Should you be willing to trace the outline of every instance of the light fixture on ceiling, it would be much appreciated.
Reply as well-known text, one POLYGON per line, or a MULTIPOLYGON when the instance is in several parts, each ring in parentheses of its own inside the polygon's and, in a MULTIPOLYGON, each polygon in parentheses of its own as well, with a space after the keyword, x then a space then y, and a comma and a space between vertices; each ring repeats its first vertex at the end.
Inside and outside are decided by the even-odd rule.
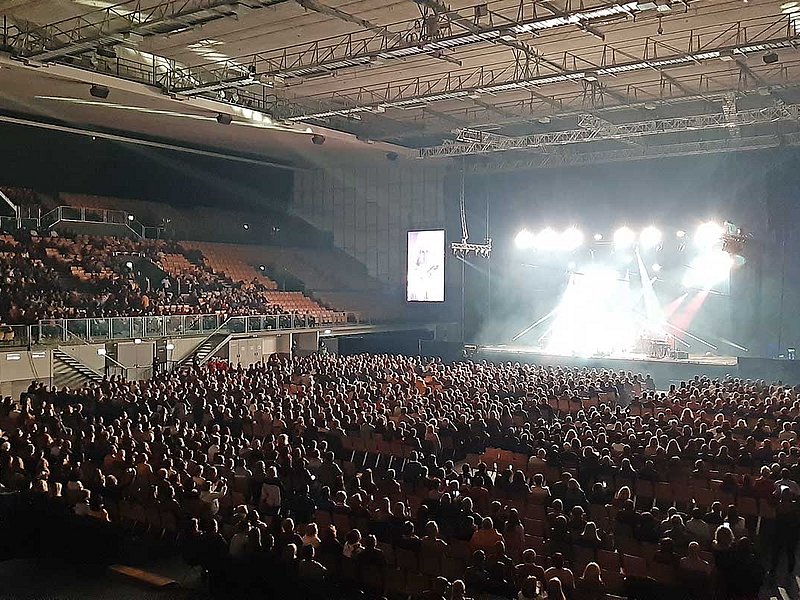
POLYGON ((217 117, 216 118, 217 122, 222 125, 229 125, 232 123, 232 119, 231 115, 223 113, 218 113, 217 117))
POLYGON ((318 134, 314 134, 311 138, 312 143, 316 145, 322 145, 324 144, 326 140, 325 136, 318 134))
POLYGON ((647 110, 656 110, 657 106, 655 103, 651 102, 648 102, 644 104, 644 108, 647 110))
POLYGON ((109 95, 110 91, 108 87, 94 84, 90 88, 90 95, 97 98, 106 99, 109 95))
POLYGON ((772 64, 778 62, 779 58, 777 53, 773 51, 769 51, 763 55, 762 59, 765 64, 772 64))

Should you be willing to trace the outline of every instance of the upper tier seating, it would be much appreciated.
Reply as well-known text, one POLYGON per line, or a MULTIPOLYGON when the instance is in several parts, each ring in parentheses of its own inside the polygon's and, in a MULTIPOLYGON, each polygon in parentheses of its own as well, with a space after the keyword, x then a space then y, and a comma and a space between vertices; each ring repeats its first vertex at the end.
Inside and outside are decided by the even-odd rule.
POLYGON ((0 238, 0 277, 5 285, 4 294, 0 295, 0 323, 32 323, 40 319, 178 314, 217 313, 227 315, 286 314, 307 315, 319 323, 345 322, 346 318, 297 293, 278 292, 260 281, 233 280, 225 271, 216 271, 205 265, 205 257, 176 243, 159 240, 136 241, 124 238, 83 236, 76 237, 21 235, 17 238, 6 234, 0 238), (151 281, 126 265, 143 257, 162 268, 170 276, 164 281, 151 281))

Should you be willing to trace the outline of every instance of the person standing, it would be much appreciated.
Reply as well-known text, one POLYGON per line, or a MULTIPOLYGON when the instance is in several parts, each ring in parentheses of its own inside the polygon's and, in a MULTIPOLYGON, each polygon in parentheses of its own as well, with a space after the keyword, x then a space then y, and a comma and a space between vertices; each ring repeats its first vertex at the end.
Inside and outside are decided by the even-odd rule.
POLYGON ((785 486, 780 489, 779 501, 776 507, 776 516, 774 526, 774 538, 771 544, 772 550, 771 573, 775 574, 782 553, 786 554, 787 560, 788 573, 793 573, 795 565, 795 555, 797 546, 800 539, 800 507, 797 500, 789 487, 785 486))

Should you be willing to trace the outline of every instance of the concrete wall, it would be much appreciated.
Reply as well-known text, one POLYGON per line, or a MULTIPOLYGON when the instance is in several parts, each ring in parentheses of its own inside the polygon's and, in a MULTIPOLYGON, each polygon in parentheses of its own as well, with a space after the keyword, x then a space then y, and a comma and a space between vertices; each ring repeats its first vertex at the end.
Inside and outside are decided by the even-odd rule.
POLYGON ((85 365, 91 369, 100 373, 103 373, 105 365, 105 360, 104 356, 98 354, 96 350, 105 348, 105 344, 78 344, 80 345, 68 346, 70 345, 59 346, 60 349, 85 365))
POLYGON ((40 380, 49 383, 52 376, 52 359, 50 350, 42 351, 13 351, 0 353, 0 396, 10 396, 17 398, 28 386, 32 380, 40 380))
POLYGON ((331 166, 296 173, 292 207, 292 211, 318 228, 332 233, 335 245, 365 264, 371 275, 386 283, 401 284, 405 281, 406 232, 411 229, 445 228, 446 171, 443 167, 417 164, 410 161, 382 162, 368 166, 353 167, 331 166))

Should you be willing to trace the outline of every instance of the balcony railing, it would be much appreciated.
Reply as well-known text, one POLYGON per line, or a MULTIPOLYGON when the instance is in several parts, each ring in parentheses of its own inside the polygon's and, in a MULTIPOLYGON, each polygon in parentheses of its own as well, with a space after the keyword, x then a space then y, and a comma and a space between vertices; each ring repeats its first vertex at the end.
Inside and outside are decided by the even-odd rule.
POLYGON ((306 315, 252 315, 229 317, 217 314, 92 318, 42 320, 33 325, 14 325, 0 330, 0 349, 25 347, 35 344, 81 342, 96 343, 111 341, 157 339, 167 337, 190 337, 208 335, 217 332, 240 334, 307 329, 333 328, 343 325, 368 324, 352 313, 339 312, 323 318, 306 315))
POLYGON ((351 313, 333 313, 330 317, 322 318, 305 315, 253 315, 229 317, 218 314, 127 317, 89 318, 44 320, 30 327, 29 340, 40 342, 67 342, 72 337, 89 342, 98 342, 137 339, 154 339, 166 337, 188 337, 206 335, 216 332, 239 334, 327 327, 358 322, 351 313))

